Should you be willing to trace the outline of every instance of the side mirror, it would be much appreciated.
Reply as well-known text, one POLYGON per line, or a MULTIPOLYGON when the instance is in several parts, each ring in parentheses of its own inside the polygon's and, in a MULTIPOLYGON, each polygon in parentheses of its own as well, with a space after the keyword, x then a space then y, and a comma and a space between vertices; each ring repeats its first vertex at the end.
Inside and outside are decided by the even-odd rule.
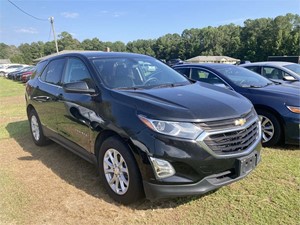
POLYGON ((285 75, 284 77, 283 75, 283 80, 288 81, 297 81, 297 79, 290 75, 285 75))
POLYGON ((90 89, 85 81, 76 81, 78 82, 67 83, 63 85, 63 89, 68 93, 74 93, 91 94, 95 94, 95 89, 90 89))

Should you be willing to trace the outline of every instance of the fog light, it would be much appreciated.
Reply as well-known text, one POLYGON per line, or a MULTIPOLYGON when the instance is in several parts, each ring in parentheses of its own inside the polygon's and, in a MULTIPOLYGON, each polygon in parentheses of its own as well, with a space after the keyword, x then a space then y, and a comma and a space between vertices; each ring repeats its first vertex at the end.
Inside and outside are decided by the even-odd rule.
POLYGON ((175 170, 172 165, 168 162, 164 160, 151 157, 150 158, 155 174, 156 178, 159 179, 166 178, 174 175, 175 174, 175 170))

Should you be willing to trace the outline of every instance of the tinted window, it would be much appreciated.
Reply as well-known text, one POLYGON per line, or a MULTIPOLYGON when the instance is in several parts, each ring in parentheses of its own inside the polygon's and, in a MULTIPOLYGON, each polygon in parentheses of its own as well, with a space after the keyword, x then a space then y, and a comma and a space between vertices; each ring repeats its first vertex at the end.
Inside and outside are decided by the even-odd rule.
POLYGON ((41 76, 41 80, 42 80, 49 83, 57 85, 60 85, 61 78, 65 63, 65 59, 58 59, 50 62, 44 71, 41 76))
POLYGON ((186 75, 184 76, 190 77, 190 69, 188 68, 175 68, 176 71, 180 73, 186 75))
POLYGON ((80 59, 76 58, 69 58, 67 62, 66 69, 64 74, 63 83, 70 83, 80 81, 86 81, 90 88, 93 87, 93 82, 91 78, 90 74, 86 66, 80 59))
POLYGON ((42 73, 44 69, 48 62, 49 61, 44 61, 39 63, 38 63, 36 67, 33 67, 33 69, 35 68, 34 72, 32 74, 32 78, 36 76, 40 76, 42 73))
POLYGON ((145 89, 154 88, 162 88, 167 86, 186 85, 191 83, 186 78, 168 66, 156 59, 151 57, 136 57, 134 58, 123 58, 95 59, 92 61, 99 73, 102 81, 110 88, 124 88, 122 89, 131 88, 147 88, 145 89))
POLYGON ((213 73, 209 71, 199 68, 193 68, 192 71, 192 79, 207 83, 214 84, 212 85, 220 86, 224 87, 227 86, 220 78, 213 73))
POLYGON ((254 72, 261 74, 260 67, 258 66, 251 66, 247 67, 244 67, 254 72))

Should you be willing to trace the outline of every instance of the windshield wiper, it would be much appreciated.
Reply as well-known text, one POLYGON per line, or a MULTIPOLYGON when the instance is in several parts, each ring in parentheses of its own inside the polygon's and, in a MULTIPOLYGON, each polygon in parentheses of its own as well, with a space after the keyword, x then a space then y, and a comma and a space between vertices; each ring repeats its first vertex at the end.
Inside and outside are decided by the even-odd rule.
POLYGON ((144 87, 121 87, 117 88, 113 88, 116 90, 137 90, 144 89, 144 87))
POLYGON ((153 86, 150 88, 158 88, 173 87, 184 86, 188 84, 184 83, 174 83, 176 84, 172 83, 165 83, 167 84, 156 85, 158 86, 153 86))
POLYGON ((260 88, 264 86, 252 85, 242 85, 243 88, 260 88))

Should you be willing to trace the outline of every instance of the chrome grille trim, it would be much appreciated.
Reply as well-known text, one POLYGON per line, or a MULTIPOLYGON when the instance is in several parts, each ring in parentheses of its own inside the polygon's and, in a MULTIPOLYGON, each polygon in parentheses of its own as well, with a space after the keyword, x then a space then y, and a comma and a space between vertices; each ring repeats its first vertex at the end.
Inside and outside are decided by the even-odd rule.
POLYGON ((212 130, 213 131, 218 130, 222 130, 232 128, 237 126, 234 125, 236 119, 240 119, 242 118, 247 120, 245 121, 250 121, 254 119, 257 115, 254 109, 250 109, 252 110, 244 114, 239 117, 232 118, 228 119, 212 121, 207 121, 203 122, 195 123, 195 125, 201 127, 201 129, 208 131, 212 130))
POLYGON ((250 120, 246 122, 243 126, 237 126, 226 129, 220 130, 206 130, 198 137, 196 141, 201 147, 212 155, 216 158, 228 158, 246 155, 253 151, 256 146, 261 140, 261 125, 257 115, 250 120), (242 150, 236 150, 231 148, 233 145, 233 148, 240 147, 233 144, 241 141, 242 138, 242 150), (212 136, 213 138, 219 136, 221 143, 216 142, 214 146, 211 142, 212 136), (225 146, 222 147, 222 144, 224 144, 224 140, 225 138, 225 146), (231 138, 236 138, 236 140, 232 140, 231 138), (226 143, 227 139, 228 143, 226 143))

